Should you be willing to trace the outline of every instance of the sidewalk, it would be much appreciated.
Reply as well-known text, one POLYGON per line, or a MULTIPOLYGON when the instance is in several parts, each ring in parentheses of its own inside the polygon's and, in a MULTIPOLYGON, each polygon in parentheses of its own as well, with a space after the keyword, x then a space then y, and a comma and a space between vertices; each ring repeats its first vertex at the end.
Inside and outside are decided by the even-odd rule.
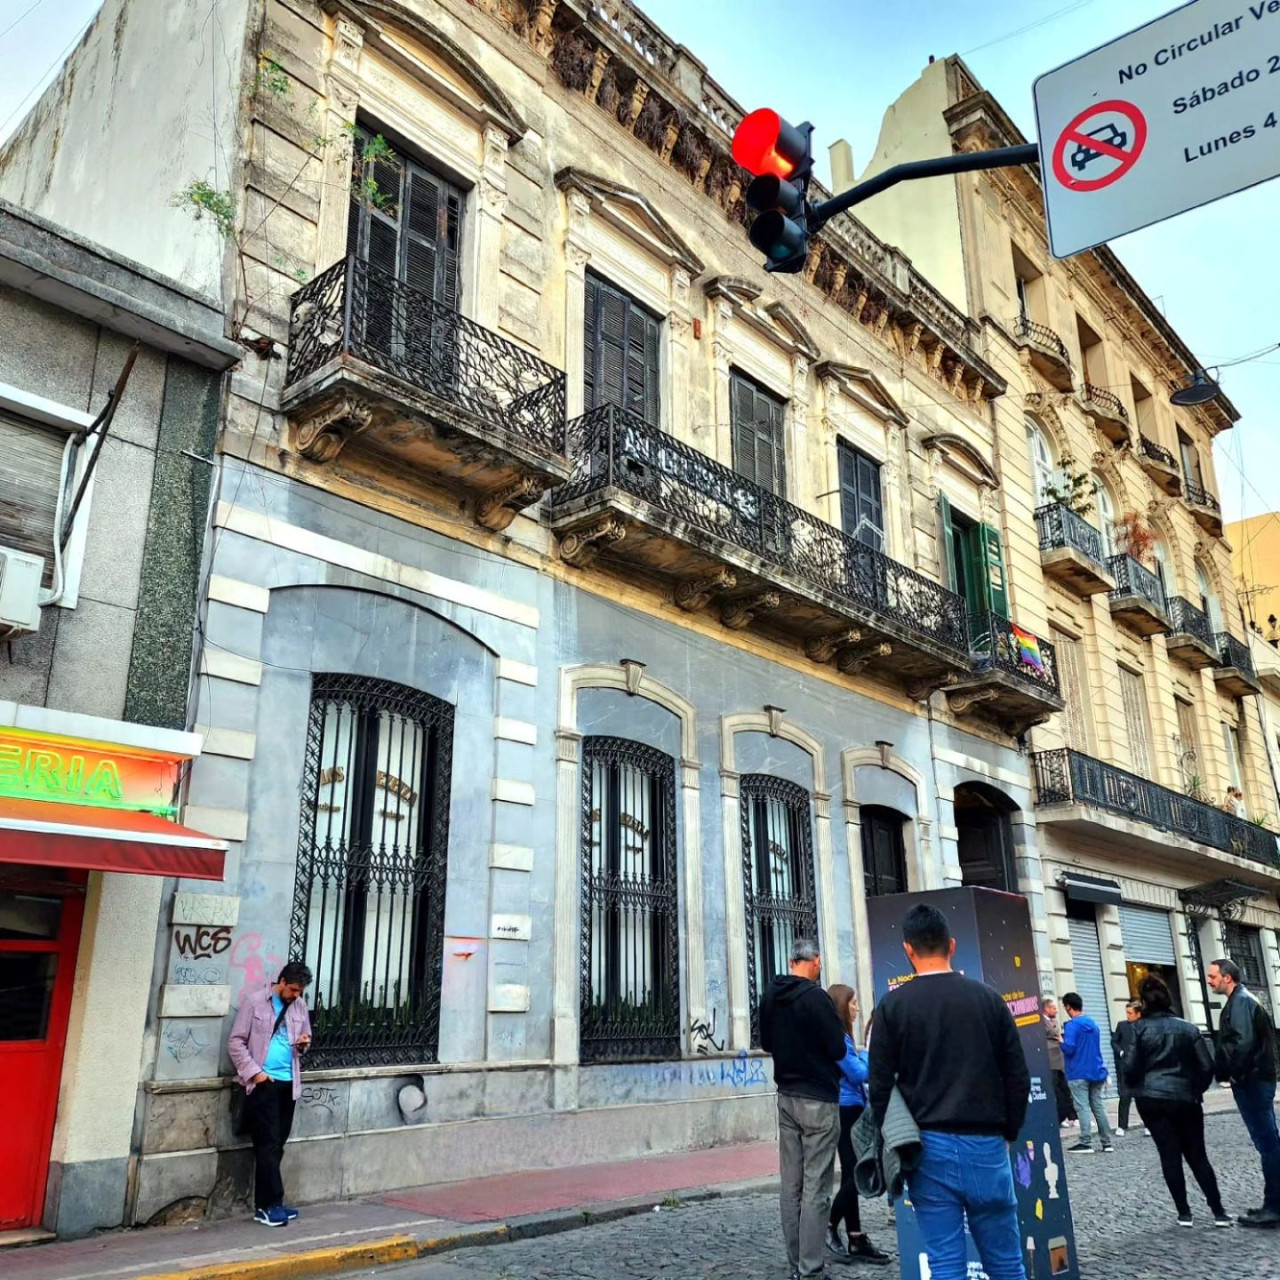
POLYGON ((670 1195, 686 1201, 757 1191, 773 1186, 779 1168, 776 1144, 766 1143, 448 1183, 304 1209, 302 1217, 287 1228, 271 1231, 242 1218, 193 1225, 117 1231, 88 1239, 0 1251, 0 1274, 7 1280, 294 1280, 426 1256, 458 1247, 526 1238, 649 1210, 670 1195))

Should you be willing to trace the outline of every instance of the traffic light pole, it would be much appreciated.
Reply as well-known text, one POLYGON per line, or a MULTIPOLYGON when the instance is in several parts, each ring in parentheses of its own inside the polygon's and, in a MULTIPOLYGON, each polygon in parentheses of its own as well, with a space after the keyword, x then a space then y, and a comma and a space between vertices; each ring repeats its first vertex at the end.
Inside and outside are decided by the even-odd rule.
POLYGON ((977 152, 963 152, 947 156, 898 164, 830 199, 809 207, 805 230, 812 235, 831 218, 899 183, 908 180, 1005 167, 1014 167, 1039 161, 1039 148, 1037 144, 1033 143, 977 152))

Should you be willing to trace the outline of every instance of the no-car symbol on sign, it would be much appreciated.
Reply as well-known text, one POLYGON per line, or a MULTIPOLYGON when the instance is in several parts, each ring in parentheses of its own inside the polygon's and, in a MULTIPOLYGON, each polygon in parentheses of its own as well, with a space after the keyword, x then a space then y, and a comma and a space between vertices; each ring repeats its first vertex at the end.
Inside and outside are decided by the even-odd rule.
POLYGON ((1071 191, 1085 193, 1109 186, 1129 172, 1142 154, 1147 138, 1147 123, 1144 115, 1134 104, 1118 99, 1092 105, 1077 115, 1062 132, 1054 146, 1052 161, 1054 175, 1062 186, 1071 191))

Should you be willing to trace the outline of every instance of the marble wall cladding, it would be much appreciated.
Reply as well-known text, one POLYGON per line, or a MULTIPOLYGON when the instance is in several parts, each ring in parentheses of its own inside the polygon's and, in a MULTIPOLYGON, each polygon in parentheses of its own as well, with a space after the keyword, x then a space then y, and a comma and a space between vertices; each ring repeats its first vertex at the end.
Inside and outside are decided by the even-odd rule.
MULTIPOLYGON (((762 774, 785 779, 810 792, 814 790, 814 764, 810 754, 794 743, 759 732, 739 732, 734 735, 734 753, 735 767, 740 774, 762 774)), ((828 778, 821 789, 829 790, 832 784, 830 760, 827 764, 828 778)))
POLYGON ((193 1080, 217 1076, 220 1072, 223 1061, 222 1039, 220 1032, 222 1020, 217 1018, 200 1017, 196 1018, 163 1018, 157 1045, 155 1078, 162 1081, 193 1080))

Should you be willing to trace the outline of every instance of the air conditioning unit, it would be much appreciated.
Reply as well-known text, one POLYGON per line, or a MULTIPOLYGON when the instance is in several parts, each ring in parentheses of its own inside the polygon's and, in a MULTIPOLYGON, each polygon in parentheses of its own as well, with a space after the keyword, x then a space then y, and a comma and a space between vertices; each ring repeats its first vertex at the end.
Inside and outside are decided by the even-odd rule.
POLYGON ((39 601, 44 570, 44 558, 0 546, 0 638, 11 638, 20 634, 37 631, 40 623, 41 609, 39 601))

